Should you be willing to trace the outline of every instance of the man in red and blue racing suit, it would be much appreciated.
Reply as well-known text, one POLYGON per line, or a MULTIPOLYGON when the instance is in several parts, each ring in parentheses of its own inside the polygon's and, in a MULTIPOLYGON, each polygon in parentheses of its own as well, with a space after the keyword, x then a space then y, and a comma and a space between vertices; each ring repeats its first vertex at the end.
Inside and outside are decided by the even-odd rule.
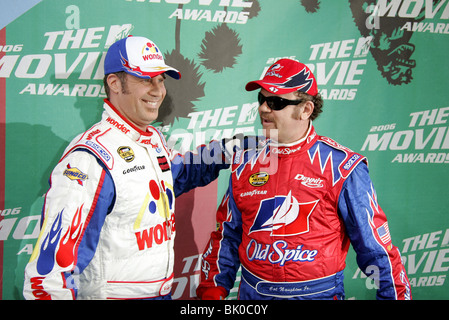
POLYGON ((369 175, 366 158, 328 138, 317 134, 311 122, 321 113, 322 101, 318 93, 315 77, 306 65, 290 59, 282 59, 271 66, 261 80, 249 82, 245 88, 249 91, 259 88, 259 111, 265 137, 254 149, 242 150, 234 154, 229 187, 217 211, 217 230, 213 232, 203 254, 201 280, 196 294, 202 299, 224 299, 233 287, 239 265, 242 272, 238 299, 344 299, 343 274, 347 252, 350 244, 354 247, 360 269, 378 285, 377 299, 411 299, 410 285, 397 247, 392 244, 386 217, 378 203, 375 191, 369 175))
POLYGON ((102 119, 71 142, 53 171, 50 180, 50 188, 46 195, 42 215, 42 228, 33 253, 25 270, 24 295, 25 299, 169 299, 173 281, 175 222, 175 197, 197 186, 204 186, 218 177, 219 170, 230 167, 223 144, 216 142, 198 148, 198 153, 177 154, 169 150, 162 133, 149 124, 157 118, 158 110, 166 93, 164 82, 165 74, 179 80, 180 72, 165 64, 159 49, 151 40, 141 37, 129 37, 118 41, 110 47, 105 59, 105 86, 108 97, 105 101, 102 119))

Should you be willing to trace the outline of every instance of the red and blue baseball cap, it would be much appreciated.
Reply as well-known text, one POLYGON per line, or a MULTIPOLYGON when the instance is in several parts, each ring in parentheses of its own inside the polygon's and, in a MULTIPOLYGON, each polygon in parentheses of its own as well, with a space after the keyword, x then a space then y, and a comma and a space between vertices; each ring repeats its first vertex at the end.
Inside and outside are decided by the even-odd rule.
POLYGON ((120 40, 119 40, 110 46, 106 55, 104 63, 104 71, 105 75, 117 72, 124 71, 131 75, 141 78, 153 78, 160 74, 165 73, 175 79, 180 79, 181 75, 179 71, 172 67, 166 65, 162 53, 155 43, 145 37, 135 36, 129 36, 120 40))
POLYGON ((268 68, 264 76, 261 80, 248 82, 245 87, 247 91, 252 91, 262 87, 268 91, 275 94, 284 94, 296 91, 301 91, 314 96, 318 94, 317 83, 315 77, 309 68, 304 64, 292 59, 280 59, 268 68))

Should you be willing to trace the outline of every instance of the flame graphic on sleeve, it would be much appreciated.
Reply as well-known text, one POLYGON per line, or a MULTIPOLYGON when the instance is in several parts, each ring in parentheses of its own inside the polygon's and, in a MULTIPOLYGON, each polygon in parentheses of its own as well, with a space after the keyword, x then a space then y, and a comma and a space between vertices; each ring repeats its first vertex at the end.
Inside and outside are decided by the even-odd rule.
POLYGON ((55 251, 58 244, 62 229, 61 226, 62 217, 63 209, 57 216, 51 227, 49 232, 42 243, 39 256, 36 267, 39 274, 44 275, 48 274, 53 268, 55 260, 55 251))
POLYGON ((71 225, 64 235, 59 243, 59 248, 56 257, 57 262, 60 267, 65 268, 69 266, 74 262, 75 258, 75 254, 74 249, 75 245, 78 241, 82 234, 82 228, 83 224, 81 218, 83 206, 82 204, 77 210, 72 220, 71 225))
POLYGON ((41 229, 40 233, 38 238, 34 249, 29 262, 33 262, 38 257, 40 250, 40 245, 42 241, 43 233, 44 235, 44 230, 46 230, 47 223, 48 219, 48 208, 47 208, 45 216, 41 229))

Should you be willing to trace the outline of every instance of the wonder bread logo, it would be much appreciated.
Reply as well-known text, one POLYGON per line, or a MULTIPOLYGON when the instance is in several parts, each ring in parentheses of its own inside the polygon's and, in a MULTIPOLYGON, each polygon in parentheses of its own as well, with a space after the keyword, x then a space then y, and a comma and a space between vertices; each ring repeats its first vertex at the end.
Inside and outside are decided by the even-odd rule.
POLYGON ((150 42, 149 42, 143 47, 142 52, 142 57, 144 61, 156 59, 161 60, 163 59, 161 54, 157 46, 150 42))
POLYGON ((71 164, 67 164, 67 169, 64 170, 63 175, 73 181, 77 181, 81 186, 83 186, 83 182, 88 179, 88 175, 84 173, 77 168, 73 168, 69 165, 71 164))

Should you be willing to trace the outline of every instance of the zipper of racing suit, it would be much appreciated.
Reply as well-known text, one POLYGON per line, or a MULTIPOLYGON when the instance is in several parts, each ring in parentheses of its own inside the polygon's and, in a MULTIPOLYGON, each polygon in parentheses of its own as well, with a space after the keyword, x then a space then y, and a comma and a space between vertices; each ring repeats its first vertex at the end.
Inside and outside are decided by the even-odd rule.
MULTIPOLYGON (((170 268, 171 256, 170 258, 171 248, 171 233, 170 236, 170 240, 166 241, 167 251, 167 262, 165 274, 165 278, 168 279, 171 275, 169 268, 170 268)), ((146 145, 144 146, 150 159, 151 164, 155 172, 162 174, 162 171, 158 164, 157 167, 154 163, 154 158, 153 160, 154 155, 152 155, 152 150, 150 150, 151 146, 146 145)), ((168 227, 169 223, 168 216, 170 216, 170 212, 166 199, 166 194, 162 195, 163 199, 164 214, 165 222, 165 226, 168 227)), ((157 176, 153 179, 157 181, 157 183, 160 191, 162 190, 162 186, 159 175, 155 175, 157 176)), ((165 155, 168 160, 168 155, 165 155)), ((170 165, 170 169, 171 171, 171 167, 170 165)))

